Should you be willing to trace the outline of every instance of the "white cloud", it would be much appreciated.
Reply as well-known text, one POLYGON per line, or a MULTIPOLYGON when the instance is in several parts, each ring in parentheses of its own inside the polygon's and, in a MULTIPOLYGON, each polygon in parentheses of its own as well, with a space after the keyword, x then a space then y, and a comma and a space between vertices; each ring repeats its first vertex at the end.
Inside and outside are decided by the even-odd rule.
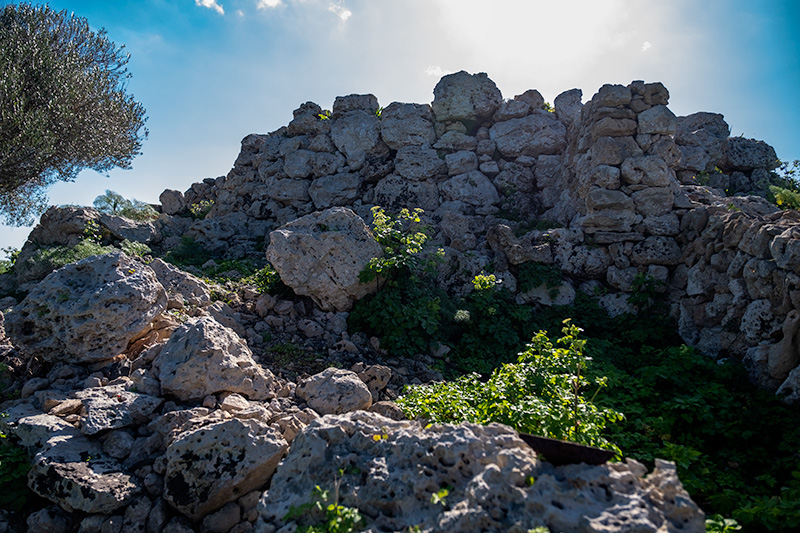
POLYGON ((195 0, 195 5, 203 7, 213 9, 219 13, 220 15, 224 15, 224 11, 223 7, 214 0, 195 0))
POLYGON ((425 74, 433 77, 440 78, 447 74, 451 74, 453 71, 446 70, 437 65, 430 65, 425 70, 425 74))
POLYGON ((641 48, 641 52, 645 52, 650 49, 652 45, 649 41, 645 41, 642 45, 641 48))
POLYGON ((327 10, 337 15, 342 21, 346 21, 352 16, 352 12, 348 9, 340 5, 335 4, 331 4, 327 10))
POLYGON ((276 8, 282 4, 282 0, 258 0, 257 4, 257 8, 259 9, 276 8))

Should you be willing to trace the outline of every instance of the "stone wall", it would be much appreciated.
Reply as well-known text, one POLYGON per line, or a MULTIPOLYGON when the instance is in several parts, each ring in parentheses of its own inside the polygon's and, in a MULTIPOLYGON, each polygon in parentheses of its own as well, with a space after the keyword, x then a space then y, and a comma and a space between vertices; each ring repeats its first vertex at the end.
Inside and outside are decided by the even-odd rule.
MULTIPOLYGON (((393 102, 381 111, 374 95, 353 95, 337 98, 328 119, 319 105, 307 102, 294 111, 294 119, 285 127, 266 135, 248 135, 229 175, 195 184, 187 192, 164 191, 164 212, 174 215, 205 199, 215 202, 210 215, 188 227, 187 234, 234 257, 247 253, 247 240, 309 213, 335 206, 348 206, 367 221, 373 204, 389 208, 422 207, 437 231, 434 243, 445 248, 448 268, 442 272, 442 285, 466 292, 470 277, 491 263, 508 288, 516 290, 515 267, 530 260, 558 265, 567 277, 556 303, 568 303, 587 281, 602 284, 608 293, 600 302, 615 314, 626 310, 625 297, 640 272, 664 283, 683 340, 716 357, 746 357, 761 384, 777 389, 789 376, 798 356, 791 350, 765 364, 762 345, 785 346, 782 326, 800 298, 795 261, 797 213, 779 211, 754 193, 764 195, 770 171, 777 166, 777 155, 766 142, 730 136, 722 115, 702 112, 678 118, 668 109, 669 93, 662 84, 635 81, 627 85, 604 85, 585 105, 577 88, 560 94, 550 110, 536 89, 506 100, 487 75, 462 72, 446 76, 436 85, 432 105, 393 102), (563 227, 548 231, 524 231, 541 219, 558 223, 563 227)), ((518 295, 518 301, 552 304, 541 290, 539 295, 518 295)))

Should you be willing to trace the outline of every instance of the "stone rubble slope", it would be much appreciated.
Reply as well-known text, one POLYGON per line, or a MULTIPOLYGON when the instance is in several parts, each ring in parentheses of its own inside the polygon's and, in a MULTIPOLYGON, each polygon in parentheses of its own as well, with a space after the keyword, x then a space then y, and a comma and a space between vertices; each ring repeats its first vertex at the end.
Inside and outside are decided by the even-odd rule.
POLYGON ((707 112, 678 118, 669 109, 669 92, 660 82, 602 86, 585 104, 577 88, 558 95, 551 110, 534 88, 507 100, 488 75, 461 72, 440 79, 431 104, 391 103, 382 109, 373 94, 337 97, 329 114, 312 101, 298 106, 289 124, 269 134, 248 134, 229 174, 195 183, 187 191, 163 191, 158 220, 140 223, 87 208, 50 208, 21 251, 13 274, 0 275, 3 333, 0 351, 20 381, 3 385, 21 396, 0 406, 2 429, 18 437, 34 458, 28 486, 53 504, 28 516, 31 531, 266 531, 287 528, 278 512, 260 501, 285 506, 310 501, 315 483, 334 483, 339 462, 364 463, 361 477, 348 472, 341 481, 348 491, 374 499, 371 508, 349 499, 382 528, 466 531, 522 528, 544 523, 568 531, 689 531, 702 526, 702 512, 688 500, 671 466, 661 461, 650 475, 635 463, 553 468, 536 460, 507 427, 435 427, 424 430, 405 420, 393 402, 404 385, 442 379, 431 367, 437 352, 405 360, 383 350, 378 339, 347 331, 348 310, 375 287, 356 282, 362 266, 382 252, 368 229, 373 205, 392 210, 421 207, 433 233, 430 243, 444 251, 438 282, 455 296, 469 293, 473 276, 490 267, 519 303, 534 307, 571 304, 581 292, 596 298, 612 314, 624 313, 638 275, 659 280, 683 339, 710 356, 742 359, 756 382, 800 402, 800 243, 800 215, 768 204, 763 198, 778 157, 768 143, 732 136, 722 115, 707 112), (270 261, 296 295, 261 294, 250 286, 226 287, 202 280, 200 268, 177 269, 161 259, 135 258, 119 252, 89 258, 56 270, 40 256, 52 246, 76 246, 90 231, 106 246, 147 245, 154 256, 199 244, 218 259, 270 261), (559 287, 520 288, 520 270, 531 263, 549 265, 563 273, 559 287), (430 504, 430 491, 455 486, 445 506, 430 504), (308 457, 331 459, 315 469, 302 469, 308 457), (528 488, 519 472, 530 472, 536 482, 528 488))
POLYGON ((492 531, 524 532, 541 525, 562 533, 614 531, 663 532, 705 532, 704 517, 679 482, 674 465, 660 460, 651 474, 635 460, 598 466, 574 465, 556 468, 536 460, 534 452, 508 427, 498 424, 480 426, 473 424, 423 426, 418 422, 390 420, 372 412, 358 411, 345 414, 324 416, 311 423, 295 440, 286 459, 279 464, 271 486, 259 500, 257 533, 286 533, 320 518, 308 512, 290 522, 283 517, 309 501, 309 486, 337 492, 339 505, 358 508, 367 521, 365 531, 436 531, 441 532, 492 531), (449 490, 442 504, 432 502, 431 497, 445 487, 449 490))

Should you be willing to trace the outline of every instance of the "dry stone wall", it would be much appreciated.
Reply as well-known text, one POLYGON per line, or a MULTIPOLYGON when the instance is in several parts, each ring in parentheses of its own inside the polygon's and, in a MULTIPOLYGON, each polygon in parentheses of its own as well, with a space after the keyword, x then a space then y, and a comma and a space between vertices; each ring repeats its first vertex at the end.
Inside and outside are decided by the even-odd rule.
POLYGON ((176 214, 201 201, 214 201, 210 215, 186 228, 186 234, 235 258, 248 253, 248 240, 314 212, 334 207, 348 207, 368 222, 374 204, 390 209, 421 207, 437 232, 433 243, 444 248, 447 261, 441 285, 462 293, 469 290, 469 279, 491 263, 506 286, 515 291, 517 266, 529 261, 557 265, 567 277, 554 300, 545 289, 517 295, 518 302, 544 305, 571 303, 577 290, 601 283, 607 293, 600 301, 612 314, 628 310, 625 300, 637 275, 645 274, 663 283, 683 339, 711 356, 744 358, 761 385, 799 395, 796 351, 776 346, 796 346, 797 339, 785 339, 787 317, 800 303, 796 213, 778 210, 763 199, 770 172, 779 163, 773 148, 761 141, 731 136, 722 115, 703 112, 677 118, 669 108, 669 92, 662 84, 635 81, 627 85, 605 85, 585 104, 577 88, 560 94, 549 109, 536 89, 506 100, 488 76, 461 72, 443 77, 435 88, 433 104, 391 103, 382 110, 373 94, 337 97, 330 115, 311 101, 298 107, 289 125, 267 135, 248 135, 229 175, 196 183, 187 192, 165 191, 162 198, 165 213, 176 214), (525 231, 542 219, 562 226, 550 231, 525 231))

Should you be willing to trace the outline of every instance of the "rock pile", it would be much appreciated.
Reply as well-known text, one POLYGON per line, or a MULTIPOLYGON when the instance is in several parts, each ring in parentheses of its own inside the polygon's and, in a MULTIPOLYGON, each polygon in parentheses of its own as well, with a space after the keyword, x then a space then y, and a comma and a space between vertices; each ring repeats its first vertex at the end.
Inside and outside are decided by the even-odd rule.
POLYGON ((521 305, 571 304, 580 291, 596 296, 611 314, 629 310, 627 299, 641 275, 660 281, 684 340, 713 356, 743 358, 757 382, 800 402, 800 259, 800 217, 777 209, 761 198, 778 159, 769 144, 731 136, 722 116, 705 112, 678 118, 668 109, 669 93, 659 82, 603 86, 585 105, 578 89, 559 94, 552 108, 535 89, 506 100, 487 75, 461 72, 444 77, 435 87, 433 104, 393 103, 382 109, 373 94, 338 97, 330 113, 310 101, 298 107, 289 125, 269 134, 248 135, 229 175, 196 183, 188 191, 163 191, 158 220, 138 223, 85 208, 51 208, 22 249, 13 275, 0 275, 0 290, 19 296, 2 300, 7 335, 0 350, 26 377, 20 399, 2 406, 4 430, 15 434, 35 458, 28 485, 55 505, 27 517, 30 531, 292 531, 284 518, 290 507, 308 501, 319 480, 339 487, 343 503, 358 507, 376 530, 524 530, 540 525, 563 531, 702 531, 702 513, 688 499, 670 465, 661 462, 650 476, 635 462, 597 467, 552 467, 539 462, 508 428, 464 426, 423 429, 403 418, 391 401, 403 385, 436 379, 428 354, 406 361, 382 351, 379 340, 347 332, 347 312, 375 287, 358 283, 358 272, 382 251, 367 228, 373 206, 422 209, 446 258, 439 271, 441 287, 461 295, 472 289, 471 279, 489 265, 521 305), (77 245, 88 233, 117 248, 137 244, 161 252, 195 244, 225 259, 267 258, 298 297, 273 296, 245 288, 229 293, 159 259, 148 262, 117 252, 91 257, 56 270, 41 258, 43 247, 77 245), (563 273, 560 287, 518 288, 519 270, 529 263, 549 265, 563 273), (430 504, 431 492, 452 485, 445 506, 430 504), (291 349, 304 368, 291 372, 281 354, 291 349))

